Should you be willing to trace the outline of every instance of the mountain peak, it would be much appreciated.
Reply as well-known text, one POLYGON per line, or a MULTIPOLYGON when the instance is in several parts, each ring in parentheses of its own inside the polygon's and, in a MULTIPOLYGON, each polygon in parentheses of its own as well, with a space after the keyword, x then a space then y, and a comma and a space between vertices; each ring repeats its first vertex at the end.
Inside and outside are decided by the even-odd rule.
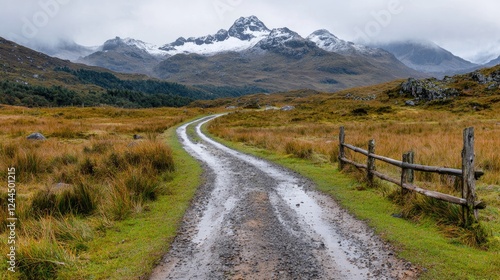
POLYGON ((117 36, 113 39, 107 40, 102 47, 102 51, 108 51, 120 49, 128 49, 132 48, 152 55, 163 55, 167 54, 156 46, 136 39, 130 38, 122 38, 117 36))
POLYGON ((270 51, 284 55, 291 58, 301 58, 308 53, 316 48, 317 50, 317 46, 312 42, 303 38, 297 33, 285 27, 286 28, 277 28, 273 29, 269 35, 261 41, 255 46, 263 50, 270 51))
POLYGON ((328 38, 334 38, 338 39, 338 37, 337 37, 329 31, 325 29, 320 29, 315 31, 309 36, 320 36, 328 38))
POLYGON ((215 34, 197 38, 193 37, 186 39, 182 37, 178 39, 174 42, 163 46, 160 49, 171 55, 190 53, 195 53, 205 55, 213 55, 221 52, 242 51, 250 48, 254 46, 262 39, 268 36, 271 31, 266 27, 264 23, 255 16, 251 16, 249 17, 242 17, 236 20, 229 30, 221 29, 215 34))
POLYGON ((251 16, 249 17, 241 17, 237 20, 235 22, 228 31, 229 36, 237 38, 241 40, 248 41, 259 36, 254 33, 269 33, 270 31, 263 22, 259 20, 256 16, 251 16))
POLYGON ((325 29, 321 29, 314 32, 306 38, 315 43, 320 48, 329 52, 333 52, 344 55, 348 55, 359 54, 372 56, 375 55, 381 55, 380 50, 369 48, 365 46, 355 44, 351 42, 345 41, 332 34, 332 33, 325 29))

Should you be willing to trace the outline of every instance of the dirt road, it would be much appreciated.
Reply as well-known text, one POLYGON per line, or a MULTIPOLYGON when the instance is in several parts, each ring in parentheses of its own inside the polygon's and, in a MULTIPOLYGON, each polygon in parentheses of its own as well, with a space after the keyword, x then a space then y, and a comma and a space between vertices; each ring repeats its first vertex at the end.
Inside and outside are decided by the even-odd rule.
POLYGON ((186 150, 204 164, 206 180, 201 188, 193 205, 186 215, 180 234, 174 242, 170 252, 153 274, 151 279, 410 279, 416 277, 411 264, 395 258, 391 248, 377 237, 371 229, 342 209, 330 198, 315 191, 312 182, 288 170, 263 160, 234 151, 206 137, 199 128, 214 117, 209 117, 197 122, 196 127, 198 142, 189 138, 186 132, 188 124, 179 128, 177 132, 186 150))

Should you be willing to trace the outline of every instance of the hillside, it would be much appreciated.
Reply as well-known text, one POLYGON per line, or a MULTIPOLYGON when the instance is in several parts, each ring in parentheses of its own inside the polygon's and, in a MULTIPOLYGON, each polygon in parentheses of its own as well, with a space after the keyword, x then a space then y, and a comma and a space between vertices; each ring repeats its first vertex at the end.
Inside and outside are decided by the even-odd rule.
POLYGON ((473 70, 480 66, 463 59, 453 54, 449 51, 444 49, 436 44, 431 42, 419 41, 402 41, 398 42, 375 45, 393 54, 399 60, 409 67, 418 71, 429 74, 436 77, 442 77, 446 75, 451 75, 465 73, 473 70))
MULTIPOLYGON (((421 79, 410 78, 406 80, 397 80, 372 86, 350 88, 333 93, 324 93, 308 90, 301 90, 278 93, 271 95, 264 94, 252 95, 236 98, 228 98, 209 101, 195 101, 190 105, 197 107, 220 107, 243 108, 253 103, 252 107, 281 106, 289 105, 313 107, 322 115, 328 115, 332 107, 339 106, 335 103, 351 100, 349 107, 359 104, 368 104, 373 101, 394 108, 399 107, 404 108, 419 107, 449 110, 454 113, 477 112, 485 110, 490 112, 500 110, 500 65, 495 67, 482 69, 474 72, 444 78, 440 80, 435 78, 421 79)), ((368 110, 367 113, 377 113, 373 111, 368 110)))
POLYGON ((107 105, 125 107, 185 106, 195 99, 207 99, 231 95, 226 91, 220 91, 214 94, 206 90, 158 80, 154 80, 142 75, 119 74, 105 69, 72 63, 66 60, 57 59, 21 46, 13 42, 0 38, 0 103, 11 105, 20 105, 36 107, 43 106, 92 106, 107 105))

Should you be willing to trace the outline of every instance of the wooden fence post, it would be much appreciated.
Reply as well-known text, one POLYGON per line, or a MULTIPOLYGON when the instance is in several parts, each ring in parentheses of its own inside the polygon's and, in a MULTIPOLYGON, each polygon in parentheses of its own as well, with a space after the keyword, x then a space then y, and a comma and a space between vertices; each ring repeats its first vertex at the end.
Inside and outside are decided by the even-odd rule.
POLYGON ((345 127, 340 127, 339 140, 339 159, 338 157, 339 163, 339 169, 342 170, 343 170, 345 165, 343 161, 343 158, 345 158, 345 146, 344 148, 345 140, 345 127))
POLYGON ((373 172, 375 169, 375 159, 370 155, 375 154, 375 140, 370 140, 368 146, 369 146, 368 149, 369 155, 368 153, 367 168, 368 166, 367 173, 368 181, 371 187, 373 185, 373 181, 374 177, 373 172))
POLYGON ((465 129, 463 135, 464 145, 462 153, 462 198, 467 199, 467 206, 463 206, 463 213, 464 225, 471 225, 470 217, 471 211, 473 211, 476 222, 478 218, 478 210, 473 208, 476 200, 475 179, 475 165, 474 142, 474 128, 470 127, 470 128, 465 129))
MULTIPOLYGON (((401 178, 401 183, 402 185, 406 183, 413 184, 414 180, 414 170, 409 168, 404 168, 402 169, 401 178)), ((403 163, 407 163, 412 164, 414 163, 414 153, 415 152, 411 151, 404 154, 403 155, 403 163)), ((404 196, 410 193, 411 191, 407 189, 403 188, 402 189, 402 195, 404 196)))

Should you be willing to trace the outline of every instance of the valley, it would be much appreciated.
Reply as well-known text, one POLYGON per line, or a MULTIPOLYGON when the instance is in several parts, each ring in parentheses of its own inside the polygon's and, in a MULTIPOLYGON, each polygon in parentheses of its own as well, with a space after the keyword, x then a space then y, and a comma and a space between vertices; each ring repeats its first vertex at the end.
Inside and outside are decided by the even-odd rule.
MULTIPOLYGON (((500 67, 496 58, 484 64, 468 61, 425 39, 361 44, 342 40, 327 29, 318 29, 305 37, 288 27, 270 28, 256 16, 240 17, 230 27, 202 37, 180 37, 171 43, 156 45, 128 37, 116 37, 97 47, 83 47, 72 41, 39 47, 38 51, 0 37, 0 175, 12 187, 0 190, 0 249, 15 263, 0 262, 0 279, 15 279, 496 279, 500 262, 500 153, 500 67), (417 164, 462 169, 463 129, 475 127, 475 170, 485 173, 476 183, 478 199, 486 205, 475 222, 467 223, 461 207, 415 194, 403 195, 400 188, 382 181, 368 182, 364 172, 353 167, 339 169, 339 127, 345 127, 347 143, 366 149, 369 139, 375 140, 377 154, 399 160, 404 152, 414 151, 417 164), (15 213, 16 227, 8 226, 15 213)), ((415 183, 429 190, 460 197, 462 180, 451 176, 416 172, 415 183)), ((376 170, 400 178, 399 169, 377 162, 376 170)), ((358 162, 367 162, 362 156, 348 152, 348 157, 358 162)), ((490 52, 480 56, 493 57, 490 52)))

